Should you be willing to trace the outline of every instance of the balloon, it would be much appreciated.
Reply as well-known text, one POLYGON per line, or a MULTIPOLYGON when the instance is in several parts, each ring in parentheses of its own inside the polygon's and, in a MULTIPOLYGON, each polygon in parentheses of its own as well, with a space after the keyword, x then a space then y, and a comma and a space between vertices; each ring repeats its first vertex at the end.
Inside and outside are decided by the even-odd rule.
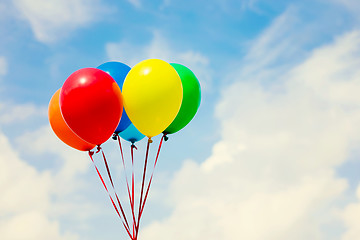
POLYGON ((48 114, 49 120, 51 127, 58 138, 71 147, 81 151, 88 151, 94 148, 96 145, 87 142, 78 137, 67 125, 64 120, 61 114, 59 103, 59 99, 60 89, 55 92, 55 93, 52 97, 49 104, 48 110, 48 114))
POLYGON ((83 68, 70 75, 65 82, 60 92, 60 109, 66 123, 72 129, 74 133, 87 142, 99 145, 110 138, 118 125, 121 117, 123 107, 121 91, 119 87, 112 77, 103 71, 95 68, 83 68))
MULTIPOLYGON (((97 67, 98 69, 102 70, 107 73, 116 81, 122 91, 122 89, 123 83, 125 79, 126 75, 127 75, 131 68, 125 64, 118 62, 107 62, 97 67)), ((123 111, 120 122, 115 131, 115 133, 118 133, 124 131, 131 123, 131 122, 123 108, 123 111)))
POLYGON ((164 133, 169 134, 175 133, 183 128, 192 120, 196 113, 199 107, 201 99, 201 90, 200 85, 196 77, 192 71, 186 67, 180 64, 172 63, 169 65, 173 66, 179 75, 182 83, 183 89, 183 98, 182 102, 181 107, 176 117, 172 123, 167 127, 164 133))
POLYGON ((138 141, 139 141, 145 137, 141 132, 139 132, 133 124, 130 124, 123 132, 119 133, 119 136, 124 139, 130 142, 134 143, 138 141))
POLYGON ((183 95, 181 80, 175 69, 167 62, 157 59, 148 59, 139 63, 132 68, 125 79, 123 87, 123 93, 125 109, 131 121, 140 132, 150 138, 161 133, 169 126, 176 116, 180 108, 183 95))

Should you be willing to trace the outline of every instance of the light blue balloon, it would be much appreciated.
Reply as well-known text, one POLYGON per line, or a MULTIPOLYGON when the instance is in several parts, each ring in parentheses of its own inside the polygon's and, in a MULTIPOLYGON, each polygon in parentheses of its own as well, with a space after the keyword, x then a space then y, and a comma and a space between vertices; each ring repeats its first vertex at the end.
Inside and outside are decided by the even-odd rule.
POLYGON ((145 137, 145 135, 144 135, 136 129, 136 127, 131 123, 125 130, 119 133, 119 136, 124 139, 130 142, 134 143, 138 141, 139 141, 145 137))

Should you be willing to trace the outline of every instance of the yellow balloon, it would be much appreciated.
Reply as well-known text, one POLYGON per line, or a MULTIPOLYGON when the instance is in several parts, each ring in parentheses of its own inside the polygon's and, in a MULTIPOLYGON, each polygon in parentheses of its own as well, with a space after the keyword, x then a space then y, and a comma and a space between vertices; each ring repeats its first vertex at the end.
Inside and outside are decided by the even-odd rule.
POLYGON ((174 68, 167 62, 157 59, 148 59, 137 64, 130 70, 125 79, 122 90, 125 110, 128 116, 137 129, 143 134, 150 138, 163 132, 172 122, 175 118, 180 108, 182 102, 183 94, 181 79, 174 68))

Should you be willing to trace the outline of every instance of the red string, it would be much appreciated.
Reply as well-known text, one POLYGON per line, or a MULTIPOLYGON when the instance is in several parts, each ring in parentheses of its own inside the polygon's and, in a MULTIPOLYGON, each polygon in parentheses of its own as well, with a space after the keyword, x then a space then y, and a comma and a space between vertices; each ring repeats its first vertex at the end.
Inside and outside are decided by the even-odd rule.
POLYGON ((142 183, 140 195, 139 209, 138 214, 138 218, 137 222, 136 231, 135 240, 137 239, 139 227, 140 219, 140 215, 142 203, 143 193, 145 180, 147 165, 149 149, 150 143, 153 141, 149 138, 148 140, 146 152, 144 164, 144 168, 143 172, 142 183))
POLYGON ((108 175, 110 181, 114 192, 118 203, 122 214, 124 218, 126 224, 129 229, 129 225, 127 220, 126 215, 121 204, 120 199, 119 199, 115 189, 111 175, 110 170, 108 166, 108 164, 104 153, 100 146, 98 146, 98 150, 101 150, 103 157, 106 168, 108 175))
MULTIPOLYGON (((127 177, 126 170, 125 162, 122 147, 120 138, 116 133, 115 137, 117 137, 121 154, 122 158, 123 167, 124 169, 124 173, 126 181, 128 194, 130 204, 132 212, 133 224, 134 225, 136 223, 134 211, 134 199, 131 195, 128 181, 127 177)), ((133 167, 133 162, 132 165, 133 167)))
POLYGON ((135 198, 135 193, 134 188, 135 182, 134 165, 134 157, 133 150, 136 149, 137 151, 137 147, 132 142, 131 148, 131 152, 132 170, 132 203, 131 208, 133 216, 133 235, 135 234, 135 230, 137 227, 137 223, 136 223, 134 210, 135 206, 134 204, 135 198))
POLYGON ((141 208, 140 214, 140 218, 141 220, 141 215, 142 215, 147 198, 148 194, 152 181, 155 169, 158 159, 159 155, 162 145, 165 135, 165 133, 162 137, 160 142, 159 145, 156 157, 153 168, 149 182, 147 188, 143 203, 142 207, 141 208))
POLYGON ((117 207, 104 181, 102 176, 99 171, 94 161, 92 155, 95 153, 91 151, 88 152, 88 153, 91 160, 92 161, 98 175, 106 191, 107 192, 110 199, 114 208, 115 209, 117 214, 122 222, 127 232, 131 239, 133 239, 133 238, 129 230, 129 228, 124 222, 124 221, 121 216, 117 207))
MULTIPOLYGON (((138 221, 138 226, 140 225, 140 222, 143 211, 147 200, 148 195, 152 181, 156 165, 157 165, 158 158, 159 156, 163 141, 166 136, 164 133, 160 141, 156 157, 154 163, 153 169, 151 175, 147 188, 145 196, 142 204, 141 209, 139 212, 138 221)), ((135 240, 137 239, 138 235, 139 228, 138 227, 136 233, 135 238, 135 240)))
POLYGON ((132 199, 130 195, 130 191, 127 177, 126 170, 125 162, 123 154, 122 146, 121 143, 120 138, 117 134, 117 137, 118 141, 121 154, 122 158, 123 167, 124 169, 124 173, 127 185, 128 194, 130 202, 130 206, 132 203, 132 199))
POLYGON ((132 168, 132 207, 134 207, 134 186, 135 182, 134 177, 134 157, 133 150, 134 148, 137 149, 135 145, 133 143, 131 146, 131 152, 132 168))

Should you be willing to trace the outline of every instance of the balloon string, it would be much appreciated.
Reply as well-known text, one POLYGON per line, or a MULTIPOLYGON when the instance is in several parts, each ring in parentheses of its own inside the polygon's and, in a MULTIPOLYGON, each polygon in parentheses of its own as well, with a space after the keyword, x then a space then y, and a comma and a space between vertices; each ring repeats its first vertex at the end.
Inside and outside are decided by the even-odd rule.
POLYGON ((108 175, 110 181, 114 192, 118 203, 122 214, 126 224, 127 228, 128 231, 129 229, 129 225, 127 220, 126 215, 121 204, 120 199, 119 199, 114 186, 110 171, 106 158, 104 152, 100 146, 98 146, 98 151, 102 150, 101 151, 103 156, 104 162, 108 175))
POLYGON ((125 163, 123 152, 120 137, 119 138, 118 134, 113 135, 118 139, 118 142, 122 158, 123 167, 124 169, 124 173, 126 181, 128 194, 130 204, 132 212, 133 224, 136 223, 135 218, 134 209, 133 205, 134 207, 133 201, 134 203, 134 199, 131 195, 128 180, 126 172, 126 168, 125 163))
POLYGON ((147 165, 149 151, 150 143, 152 143, 152 141, 150 137, 148 140, 146 152, 144 164, 144 168, 143 172, 142 183, 141 187, 140 198, 138 214, 137 224, 136 231, 135 240, 137 239, 139 229, 140 217, 141 207, 142 205, 144 185, 146 173, 147 165))
POLYGON ((108 189, 101 174, 100 173, 94 161, 92 155, 93 157, 94 152, 93 151, 89 151, 88 153, 91 160, 92 161, 98 175, 106 191, 107 192, 113 206, 116 211, 116 212, 123 224, 123 225, 131 239, 133 239, 133 238, 129 230, 121 216, 119 211, 108 189))
POLYGON ((134 210, 135 206, 134 204, 135 198, 135 193, 134 189, 135 181, 134 164, 134 154, 133 152, 135 148, 137 151, 137 147, 132 142, 131 148, 131 152, 132 170, 132 203, 131 208, 133 216, 133 236, 135 233, 135 229, 137 228, 137 224, 135 218, 135 214, 134 210))
POLYGON ((140 218, 144 209, 145 204, 147 199, 148 193, 150 188, 154 173, 155 169, 158 159, 162 145, 164 138, 165 135, 162 136, 164 137, 162 137, 160 142, 159 145, 156 157, 153 168, 149 182, 147 188, 145 196, 142 207, 140 214, 140 218))
POLYGON ((124 159, 122 147, 120 138, 118 134, 115 135, 115 136, 118 140, 118 142, 121 154, 123 162, 124 165, 124 159))
POLYGON ((125 162, 123 153, 121 141, 119 136, 116 134, 115 136, 117 137, 120 150, 121 154, 122 160, 124 171, 126 181, 127 185, 128 194, 130 202, 130 205, 132 205, 132 201, 133 201, 130 194, 130 190, 128 181, 127 177, 126 170, 125 162))
POLYGON ((155 169, 158 159, 162 145, 163 141, 166 136, 166 134, 163 134, 163 135, 159 144, 159 145, 156 157, 153 168, 149 182, 147 188, 143 203, 143 204, 141 208, 140 215, 140 220, 145 206, 145 205, 148 195, 149 191, 152 181, 155 169))

